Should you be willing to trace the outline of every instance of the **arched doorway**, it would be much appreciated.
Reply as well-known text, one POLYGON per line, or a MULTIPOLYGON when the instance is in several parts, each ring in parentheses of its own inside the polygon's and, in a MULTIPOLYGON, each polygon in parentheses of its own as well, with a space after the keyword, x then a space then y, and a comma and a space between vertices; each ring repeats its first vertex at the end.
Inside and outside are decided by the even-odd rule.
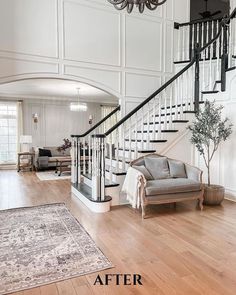
POLYGON ((102 85, 97 85, 97 83, 86 83, 76 78, 68 79, 60 79, 52 77, 23 78, 21 77, 14 80, 12 78, 4 83, 0 84, 0 109, 2 106, 2 117, 0 113, 0 120, 2 124, 0 127, 0 136, 2 147, 1 152, 5 153, 4 160, 0 154, 0 164, 16 158, 9 156, 17 152, 17 145, 19 149, 19 135, 27 135, 31 136, 32 140, 31 146, 58 146, 62 144, 64 138, 69 138, 71 134, 79 134, 84 132, 101 119, 102 115, 101 107, 105 105, 110 107, 119 105, 119 98, 108 89, 102 85), (81 103, 87 104, 87 110, 84 112, 74 112, 70 107, 71 103, 78 103, 78 98, 81 103), (4 114, 4 109, 9 109, 11 104, 20 115, 13 120, 12 115, 8 112, 4 114), (80 89, 78 94, 78 88, 80 89))

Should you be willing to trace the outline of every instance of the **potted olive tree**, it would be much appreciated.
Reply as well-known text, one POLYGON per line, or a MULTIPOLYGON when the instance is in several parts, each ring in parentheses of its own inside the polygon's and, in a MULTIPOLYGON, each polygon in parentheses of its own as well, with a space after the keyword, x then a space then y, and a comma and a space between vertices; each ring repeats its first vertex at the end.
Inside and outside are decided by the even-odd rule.
POLYGON ((222 112, 223 106, 218 106, 213 102, 206 101, 204 107, 196 115, 196 119, 188 129, 192 132, 191 141, 195 146, 200 154, 203 158, 207 169, 208 177, 208 181, 204 189, 204 203, 210 205, 219 205, 223 200, 225 191, 223 186, 217 185, 211 185, 211 162, 219 146, 222 141, 226 141, 232 133, 232 124, 230 123, 228 118, 222 119, 222 112))

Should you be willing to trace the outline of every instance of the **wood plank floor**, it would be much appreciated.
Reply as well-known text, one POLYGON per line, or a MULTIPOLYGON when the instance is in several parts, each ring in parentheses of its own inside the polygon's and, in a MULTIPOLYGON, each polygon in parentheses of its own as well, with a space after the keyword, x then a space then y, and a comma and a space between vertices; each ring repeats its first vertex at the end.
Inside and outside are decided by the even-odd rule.
POLYGON ((117 295, 130 294, 140 294, 149 295, 153 294, 168 295, 236 295, 236 203, 225 201, 221 207, 205 207, 203 212, 198 211, 193 203, 184 203, 178 204, 175 210, 172 205, 150 207, 151 218, 143 221, 139 212, 135 212, 127 206, 114 208, 111 212, 101 215, 92 213, 74 197, 70 193, 70 184, 68 180, 52 181, 39 181, 34 173, 22 173, 18 174, 14 171, 0 171, 0 209, 10 208, 60 202, 65 202, 72 213, 80 222, 90 234, 97 244, 116 267, 99 273, 140 273, 143 278, 143 286, 136 287, 132 286, 93 286, 97 274, 88 275, 21 292, 13 293, 19 295, 74 295, 107 294, 117 295))

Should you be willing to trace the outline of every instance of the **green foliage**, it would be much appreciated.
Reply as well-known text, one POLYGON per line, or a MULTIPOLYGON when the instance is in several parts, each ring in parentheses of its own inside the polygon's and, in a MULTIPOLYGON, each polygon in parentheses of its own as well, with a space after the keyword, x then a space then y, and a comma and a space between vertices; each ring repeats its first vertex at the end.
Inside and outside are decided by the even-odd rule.
POLYGON ((187 127, 192 133, 191 139, 191 143, 195 145, 200 154, 203 156, 206 166, 208 170, 208 185, 210 185, 210 163, 221 142, 226 141, 231 134, 233 125, 230 123, 228 118, 221 119, 223 106, 216 106, 215 102, 206 101, 203 109, 199 111, 196 115, 196 119, 191 126, 187 127))

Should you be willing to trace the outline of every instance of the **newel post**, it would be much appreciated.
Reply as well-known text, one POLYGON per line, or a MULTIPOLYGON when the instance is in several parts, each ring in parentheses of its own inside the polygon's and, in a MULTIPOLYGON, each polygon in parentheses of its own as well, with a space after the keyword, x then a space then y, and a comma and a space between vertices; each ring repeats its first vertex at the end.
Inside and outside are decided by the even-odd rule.
POLYGON ((80 142, 78 137, 72 137, 71 155, 71 182, 74 183, 80 183, 81 181, 81 175, 80 150, 80 142))
POLYGON ((93 200, 97 202, 101 202, 105 200, 105 140, 106 136, 103 134, 94 134, 96 135, 92 135, 92 196, 93 200))
POLYGON ((200 64, 199 66, 200 58, 200 50, 199 43, 197 43, 194 50, 195 58, 196 62, 195 65, 195 77, 194 100, 194 108, 195 112, 198 112, 199 110, 200 91, 200 64))

